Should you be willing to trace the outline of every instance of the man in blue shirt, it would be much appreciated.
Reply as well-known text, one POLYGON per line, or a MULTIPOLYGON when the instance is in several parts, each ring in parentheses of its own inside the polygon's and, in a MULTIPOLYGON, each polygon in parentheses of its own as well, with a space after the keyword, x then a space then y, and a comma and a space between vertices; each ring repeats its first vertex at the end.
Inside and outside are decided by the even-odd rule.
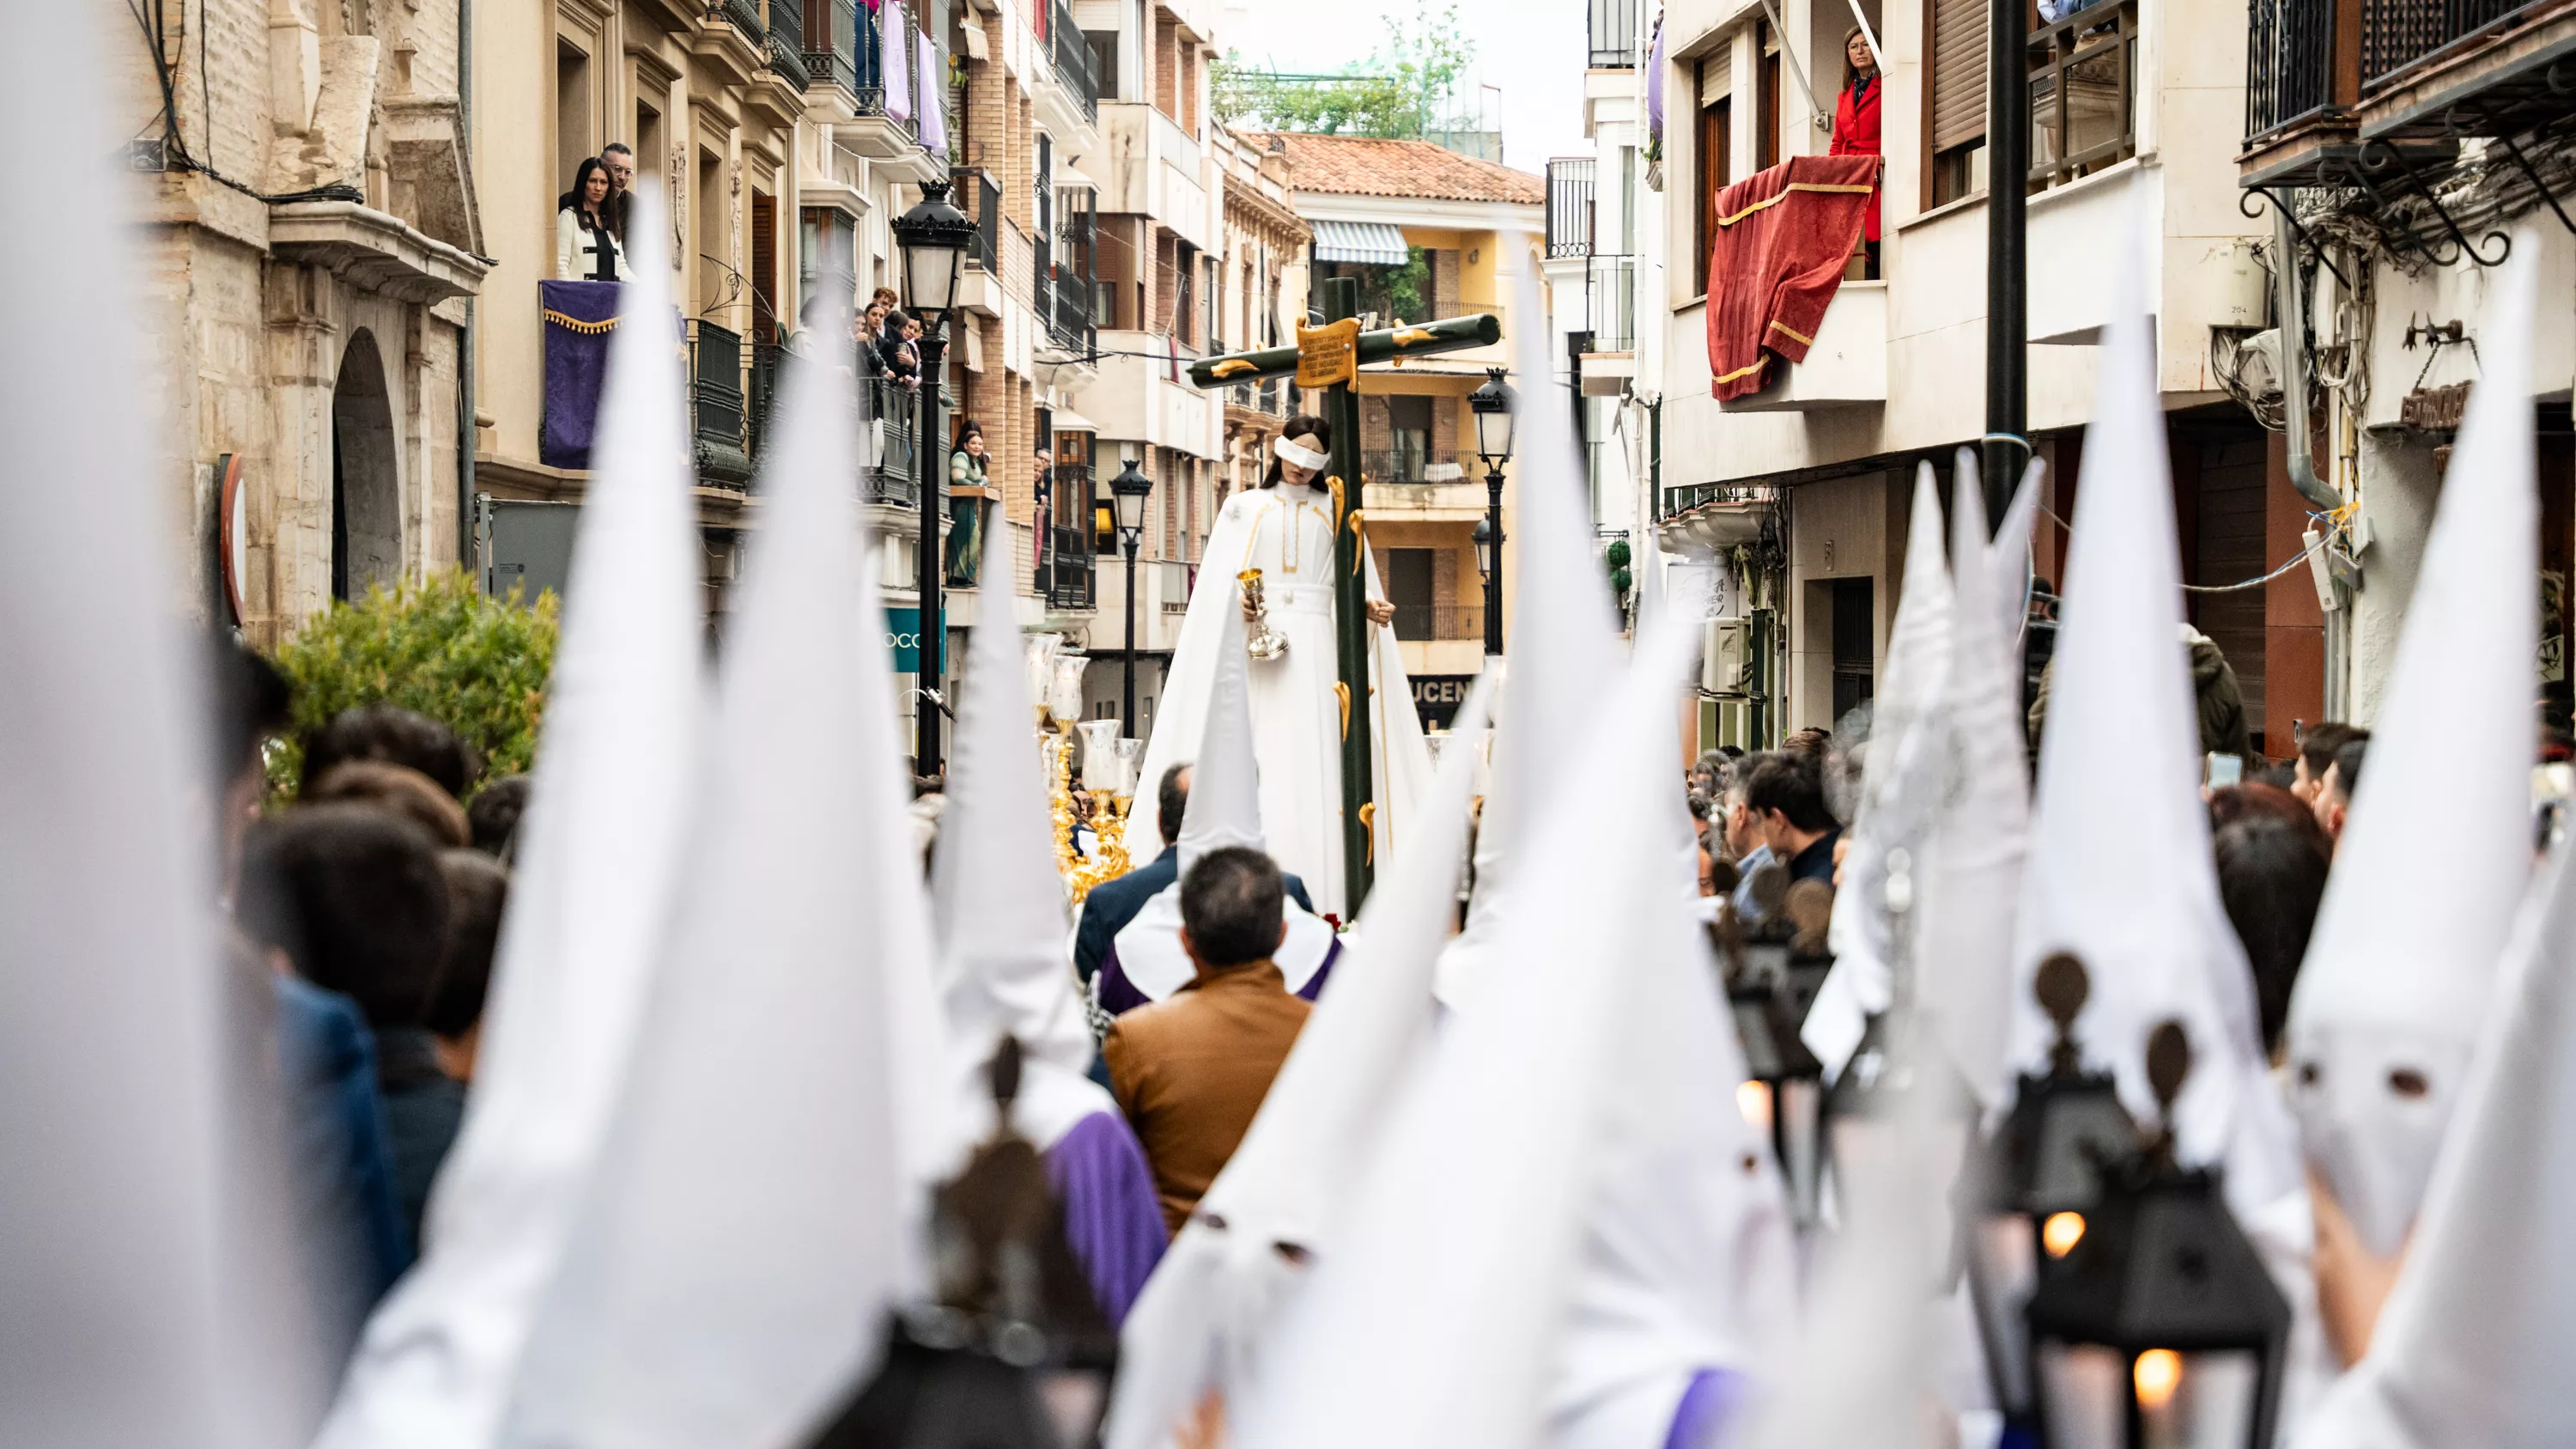
POLYGON ((1834 848, 1842 831, 1827 805, 1822 782, 1822 755, 1814 752, 1786 752, 1763 757, 1750 772, 1745 787, 1745 805, 1755 820, 1772 859, 1786 864, 1792 883, 1811 879, 1832 885, 1834 848))

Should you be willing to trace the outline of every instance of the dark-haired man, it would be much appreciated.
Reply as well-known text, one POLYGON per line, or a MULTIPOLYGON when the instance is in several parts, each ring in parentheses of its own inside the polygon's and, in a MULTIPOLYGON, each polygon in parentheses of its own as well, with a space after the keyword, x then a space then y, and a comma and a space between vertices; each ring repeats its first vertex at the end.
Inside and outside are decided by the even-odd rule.
POLYGON ((609 223, 620 244, 627 241, 636 172, 636 159, 630 147, 622 141, 611 141, 603 149, 599 157, 609 176, 611 189, 607 209, 609 223))
POLYGON ((2360 779, 2370 737, 2367 731, 2354 731, 2342 740, 2321 777, 2312 807, 2317 820, 2338 851, 2354 793, 2360 779))
POLYGON ((2368 732, 2339 721, 2323 721, 2305 726, 2298 736, 2298 752, 2293 762, 2292 793, 2314 807, 2338 751, 2349 741, 2368 738, 2368 732))
POLYGON ((1193 980, 1166 999, 1130 1010, 1110 1029, 1103 1046, 1115 1096, 1144 1147, 1169 1230, 1176 1234, 1240 1143, 1312 1008, 1286 990, 1281 972, 1271 959, 1285 935, 1282 875, 1266 853, 1230 846, 1198 858, 1181 884, 1182 943, 1197 971, 1193 980))
MULTIPOLYGON (((1075 945, 1075 966, 1079 977, 1087 986, 1112 950, 1118 933, 1132 922, 1148 901, 1172 885, 1178 877, 1178 841, 1187 804, 1193 767, 1185 763, 1166 768, 1159 782, 1157 799, 1162 851, 1150 862, 1091 890, 1081 906, 1075 945)), ((1293 874, 1282 874, 1286 895, 1311 912, 1311 901, 1301 880, 1293 874)))
POLYGON ((370 1033, 406 1253, 413 1249, 432 1179, 462 1119, 463 1089, 442 1070, 435 1040, 423 1022, 447 948, 450 906, 435 844, 421 826, 370 805, 327 804, 303 807, 254 827, 246 843, 240 913, 243 928, 264 945, 283 953, 300 979, 356 1003, 370 1033))
POLYGON ((447 726, 427 716, 380 701, 341 712, 308 739, 300 784, 316 782, 335 765, 354 760, 376 760, 418 770, 460 802, 481 768, 472 750, 447 726))
POLYGON ((1812 879, 1831 886, 1834 869, 1833 851, 1842 831, 1826 803, 1822 780, 1823 759, 1819 753, 1784 752, 1767 757, 1752 770, 1746 784, 1745 800, 1774 859, 1786 866, 1792 883, 1812 879))

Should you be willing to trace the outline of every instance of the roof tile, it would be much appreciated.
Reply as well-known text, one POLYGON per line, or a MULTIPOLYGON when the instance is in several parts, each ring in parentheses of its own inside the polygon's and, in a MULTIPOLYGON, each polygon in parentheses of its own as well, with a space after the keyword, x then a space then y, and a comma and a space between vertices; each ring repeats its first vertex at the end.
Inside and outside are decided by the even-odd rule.
POLYGON ((1495 163, 1460 155, 1429 142, 1290 132, 1255 133, 1245 138, 1267 146, 1274 140, 1283 144, 1291 166, 1291 184, 1296 192, 1542 205, 1546 194, 1544 178, 1495 163))

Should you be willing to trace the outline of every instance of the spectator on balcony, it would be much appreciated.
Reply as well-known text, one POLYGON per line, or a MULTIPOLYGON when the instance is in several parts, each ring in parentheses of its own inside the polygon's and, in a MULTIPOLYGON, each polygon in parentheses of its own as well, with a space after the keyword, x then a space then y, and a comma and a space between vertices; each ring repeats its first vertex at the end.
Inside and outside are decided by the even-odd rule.
POLYGON ((885 334, 885 321, 889 305, 878 299, 855 317, 853 325, 853 337, 859 354, 863 376, 871 379, 883 377, 888 371, 880 344, 885 334))
POLYGON ((915 318, 898 310, 887 313, 879 347, 889 374, 908 389, 917 389, 922 381, 918 341, 922 334, 921 323, 915 318))
MULTIPOLYGON (((1882 87, 1875 56, 1864 32, 1857 26, 1848 31, 1845 42, 1846 84, 1838 98, 1829 154, 1882 156, 1880 104, 1882 87)), ((1873 281, 1881 278, 1880 251, 1881 237, 1880 196, 1873 191, 1864 229, 1865 277, 1873 281)))
POLYGON ((608 215, 612 231, 622 247, 629 242, 629 228, 636 166, 633 150, 624 142, 612 141, 603 148, 600 159, 609 172, 611 189, 608 215))
POLYGON ((625 281, 630 275, 612 224, 611 172, 597 156, 582 161, 571 189, 559 199, 556 272, 559 279, 603 281, 625 281))
POLYGON ((988 460, 987 447, 978 421, 968 419, 961 423, 957 445, 950 455, 949 476, 950 494, 949 509, 952 525, 947 539, 946 572, 948 584, 957 587, 977 587, 984 551, 982 532, 988 460))

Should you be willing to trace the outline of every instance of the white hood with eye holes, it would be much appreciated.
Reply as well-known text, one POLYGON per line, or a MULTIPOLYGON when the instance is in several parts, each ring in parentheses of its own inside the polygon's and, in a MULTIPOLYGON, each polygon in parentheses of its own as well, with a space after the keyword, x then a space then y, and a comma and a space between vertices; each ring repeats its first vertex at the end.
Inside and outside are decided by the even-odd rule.
POLYGON ((2307 1153, 2373 1253, 2394 1254, 2414 1220, 2491 996, 2491 980, 2532 866, 2529 784, 2538 603, 2531 579, 2538 533, 2530 356, 2534 268, 2518 262, 2502 270, 2478 324, 2484 365, 2447 477, 2382 708, 2291 1005, 2287 1031, 2292 1099, 2307 1153), (2441 841, 2426 849, 2423 822, 2443 821, 2441 841))

